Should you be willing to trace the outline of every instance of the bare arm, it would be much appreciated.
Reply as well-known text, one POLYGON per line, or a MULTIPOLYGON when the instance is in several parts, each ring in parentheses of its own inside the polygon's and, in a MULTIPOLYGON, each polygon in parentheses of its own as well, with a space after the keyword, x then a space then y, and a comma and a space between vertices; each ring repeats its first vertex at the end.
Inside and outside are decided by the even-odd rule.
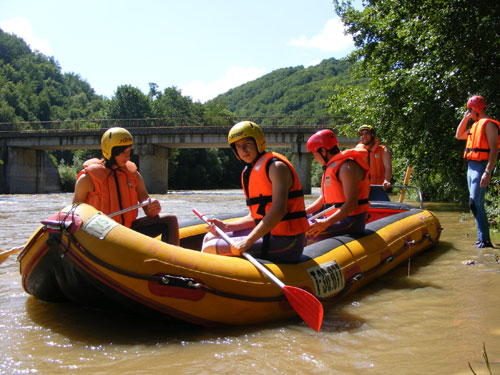
MULTIPOLYGON (((142 202, 150 198, 148 193, 143 179, 139 172, 137 174, 137 181, 136 190, 138 197, 139 202, 142 202)), ((143 207, 145 214, 150 217, 153 217, 159 214, 161 210, 161 206, 158 200, 153 199, 149 205, 143 207)))
POLYGON ((390 153, 388 149, 386 148, 383 153, 382 155, 382 159, 384 167, 385 173, 383 185, 383 188, 386 190, 390 188, 391 187, 391 183, 390 183, 392 176, 392 165, 390 153))
POLYGON ((280 161, 274 161, 269 168, 269 178, 272 184, 272 205, 270 209, 259 223, 245 239, 232 246, 232 251, 234 255, 241 255, 241 253, 249 249, 252 244, 269 232, 279 223, 286 213, 286 210, 289 190, 293 184, 292 175, 287 165, 280 161))
POLYGON ((491 122, 488 122, 485 127, 485 134, 487 138, 490 151, 486 169, 488 171, 492 173, 484 173, 481 178, 480 186, 484 187, 488 186, 491 180, 491 176, 494 168, 496 164, 498 155, 498 129, 497 125, 491 122))
POLYGON ((86 200, 89 193, 94 191, 94 185, 91 177, 87 174, 82 174, 78 180, 76 181, 74 194, 72 202, 73 204, 78 203, 84 203, 86 200))
POLYGON ((228 222, 224 222, 216 218, 212 219, 207 219, 207 221, 212 224, 206 227, 214 236, 219 236, 216 231, 216 229, 212 226, 214 225, 220 228, 225 232, 234 231, 238 231, 247 229, 255 227, 255 222, 251 214, 249 214, 237 220, 228 222))
POLYGON ((314 214, 320 211, 324 203, 323 197, 322 195, 316 199, 313 203, 306 208, 306 214, 314 214))
POLYGON ((456 139, 461 140, 466 140, 469 133, 469 129, 467 129, 467 125, 472 116, 470 110, 467 110, 464 115, 464 116, 458 126, 456 132, 456 139))

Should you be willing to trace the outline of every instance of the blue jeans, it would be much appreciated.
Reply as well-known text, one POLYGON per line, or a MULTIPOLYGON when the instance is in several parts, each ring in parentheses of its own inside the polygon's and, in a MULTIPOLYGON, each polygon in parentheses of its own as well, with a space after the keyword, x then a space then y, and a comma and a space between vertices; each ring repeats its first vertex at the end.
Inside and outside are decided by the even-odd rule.
POLYGON ((489 228, 488 219, 484 207, 485 195, 487 188, 480 187, 481 178, 487 165, 487 161, 477 161, 469 160, 468 163, 467 179, 470 199, 469 202, 469 206, 474 215, 477 229, 477 236, 479 241, 490 241, 489 228))

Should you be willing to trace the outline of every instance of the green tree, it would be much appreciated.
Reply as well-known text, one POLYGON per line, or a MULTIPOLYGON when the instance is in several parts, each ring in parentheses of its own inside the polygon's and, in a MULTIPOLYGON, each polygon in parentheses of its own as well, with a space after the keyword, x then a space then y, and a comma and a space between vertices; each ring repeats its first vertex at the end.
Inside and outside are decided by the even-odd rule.
POLYGON ((133 87, 130 85, 123 85, 118 87, 113 98, 111 100, 108 109, 108 117, 114 119, 134 119, 147 118, 151 117, 152 111, 151 100, 137 88, 133 87))
POLYGON ((170 87, 161 92, 156 91, 156 87, 150 84, 150 96, 154 97, 155 99, 153 103, 153 110, 154 116, 164 118, 168 117, 175 118, 202 117, 204 114, 203 106, 199 103, 194 103, 190 97, 183 96, 180 90, 175 87, 170 87))
POLYGON ((416 0, 412 1, 386 0, 365 0, 363 10, 354 9, 350 0, 334 0, 335 9, 353 36, 357 48, 350 57, 355 62, 355 77, 370 77, 367 87, 336 87, 330 98, 330 113, 349 115, 352 132, 361 123, 372 123, 383 140, 389 143, 392 153, 396 179, 411 162, 413 167, 412 181, 422 187, 425 199, 465 201, 467 194, 465 183, 465 172, 461 156, 465 144, 454 139, 455 130, 463 114, 464 106, 469 95, 482 94, 489 103, 489 114, 497 118, 500 114, 500 91, 497 84, 500 79, 500 2, 489 0, 416 0))

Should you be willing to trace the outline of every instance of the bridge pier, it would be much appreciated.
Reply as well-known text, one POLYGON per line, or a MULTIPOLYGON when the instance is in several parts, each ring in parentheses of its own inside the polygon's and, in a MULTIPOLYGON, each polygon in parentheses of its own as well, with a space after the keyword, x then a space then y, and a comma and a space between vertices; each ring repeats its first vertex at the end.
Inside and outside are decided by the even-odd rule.
POLYGON ((7 193, 24 194, 37 194, 46 192, 46 154, 44 151, 17 147, 6 147, 6 158, 4 166, 5 170, 5 184, 7 193))
POLYGON ((138 155, 139 159, 138 165, 139 171, 144 180, 147 191, 151 194, 166 194, 168 191, 168 159, 171 155, 171 149, 151 144, 136 144, 134 147, 134 152, 138 155))
POLYGON ((306 151, 306 144, 302 140, 298 138, 296 143, 292 144, 293 161, 293 165, 299 177, 302 187, 304 194, 311 194, 311 176, 312 154, 306 151))

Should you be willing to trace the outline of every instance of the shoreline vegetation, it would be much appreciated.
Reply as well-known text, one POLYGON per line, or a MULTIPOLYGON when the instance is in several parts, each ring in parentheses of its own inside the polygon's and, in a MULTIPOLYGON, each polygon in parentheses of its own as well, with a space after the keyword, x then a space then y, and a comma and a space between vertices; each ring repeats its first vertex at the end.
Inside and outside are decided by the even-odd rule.
MULTIPOLYGON (((394 182, 400 183, 408 165, 413 164, 411 184, 421 187, 424 201, 466 203, 468 199, 466 172, 462 157, 465 142, 455 140, 455 130, 464 112, 467 98, 475 93, 487 99, 489 116, 500 119, 500 92, 497 87, 500 75, 496 60, 500 35, 500 2, 474 3, 457 0, 439 0, 430 4, 418 2, 395 3, 365 2, 363 9, 356 9, 349 0, 333 0, 332 10, 339 16, 354 40, 356 49, 343 59, 329 58, 314 66, 300 66, 281 68, 230 90, 205 103, 195 102, 174 86, 163 89, 151 81, 147 94, 128 84, 119 85, 111 98, 101 96, 77 73, 63 73, 56 59, 31 50, 20 37, 0 31, 0 130, 7 129, 9 125, 30 122, 91 120, 95 119, 208 118, 303 116, 337 116, 345 119, 334 127, 337 135, 356 136, 356 128, 363 124, 373 124, 382 143, 388 145, 392 155, 394 182)), ((240 168, 229 149, 174 150, 169 162, 169 187, 173 189, 206 189, 239 187, 240 168)), ((83 161, 100 154, 83 151, 51 151, 52 160, 58 169, 66 191, 72 190, 73 181, 83 161)), ((495 168, 486 198, 487 213, 496 228, 500 220, 500 169, 495 168)), ((312 186, 318 186, 321 168, 314 162, 312 186)), ((0 174, 5 167, 6 149, 0 143, 0 174)))

